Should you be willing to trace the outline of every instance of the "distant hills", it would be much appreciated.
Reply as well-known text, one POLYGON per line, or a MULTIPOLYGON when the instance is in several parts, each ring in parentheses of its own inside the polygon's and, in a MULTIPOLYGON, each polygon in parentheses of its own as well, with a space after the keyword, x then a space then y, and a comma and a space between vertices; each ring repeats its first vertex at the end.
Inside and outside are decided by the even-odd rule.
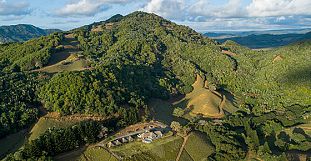
POLYGON ((16 42, 21 42, 26 41, 30 39, 48 35, 52 33, 61 31, 62 30, 54 29, 42 29, 32 25, 22 24, 18 24, 20 25, 2 26, 0 26, 0 45, 1 43, 16 42))
POLYGON ((276 47, 283 46, 300 41, 307 40, 311 39, 311 29, 300 29, 302 30, 296 29, 298 30, 280 30, 264 31, 260 31, 238 32, 224 32, 216 33, 212 32, 206 33, 204 35, 216 40, 217 41, 221 43, 226 42, 224 41, 230 40, 234 41, 244 46, 255 49, 262 48, 271 48, 276 47))

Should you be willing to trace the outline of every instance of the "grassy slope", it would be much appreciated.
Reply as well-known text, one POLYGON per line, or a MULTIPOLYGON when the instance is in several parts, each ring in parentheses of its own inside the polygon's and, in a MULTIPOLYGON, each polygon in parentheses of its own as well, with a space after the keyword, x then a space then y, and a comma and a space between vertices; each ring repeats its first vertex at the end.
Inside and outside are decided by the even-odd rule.
POLYGON ((197 77, 196 81, 193 85, 194 90, 191 93, 187 94, 184 100, 187 100, 188 104, 187 103, 187 108, 193 108, 190 114, 195 116, 197 114, 203 114, 204 116, 211 117, 221 117, 223 114, 222 110, 220 109, 220 105, 222 101, 222 98, 212 92, 204 87, 204 81, 201 76, 197 75, 197 77))
POLYGON ((181 161, 194 161, 187 151, 185 150, 184 149, 181 155, 180 160, 181 161))
MULTIPOLYGON (((205 116, 212 117, 219 115, 219 107, 221 102, 221 98, 217 95, 204 87, 204 80, 198 75, 197 80, 193 85, 194 90, 190 93, 185 96, 186 97, 174 98, 166 101, 158 99, 151 99, 148 104, 153 110, 153 115, 154 119, 162 121, 166 123, 166 124, 170 124, 172 121, 185 122, 185 121, 179 118, 172 116, 174 108, 179 107, 183 108, 183 109, 187 108, 192 107, 193 109, 190 116, 185 114, 184 118, 190 118, 196 114, 194 113, 205 113, 205 116)), ((226 99, 223 106, 224 110, 232 113, 237 111, 237 109, 229 99, 226 99)))
POLYGON ((179 151, 180 146, 181 146, 183 141, 181 137, 175 136, 169 136, 169 137, 156 140, 151 144, 147 144, 140 142, 135 142, 127 144, 124 145, 119 147, 114 148, 110 149, 117 154, 124 157, 124 158, 128 158, 128 160, 132 160, 134 158, 138 159, 139 158, 149 158, 152 160, 175 160, 179 151))
POLYGON ((88 62, 83 58, 76 58, 78 57, 73 55, 81 54, 84 51, 80 51, 78 47, 77 47, 79 43, 78 42, 74 37, 72 34, 68 34, 64 36, 64 40, 61 43, 64 49, 62 51, 54 53, 50 57, 48 65, 35 71, 45 72, 50 73, 54 73, 66 71, 81 71, 86 69, 88 62))
POLYGON ((36 138, 46 131, 48 129, 53 127, 58 128, 65 128, 81 121, 86 120, 105 120, 106 118, 100 116, 84 115, 74 115, 64 116, 60 116, 59 113, 53 112, 51 112, 44 116, 39 119, 38 121, 31 130, 29 139, 32 140, 36 138))
POLYGON ((101 160, 110 161, 116 161, 118 160, 114 157, 108 152, 104 149, 103 148, 95 147, 90 147, 86 149, 86 151, 82 154, 78 160, 81 161, 90 161, 88 160, 95 161, 103 161, 101 160))
POLYGON ((88 64, 86 60, 82 59, 74 61, 68 61, 68 64, 64 64, 64 63, 66 60, 50 66, 47 66, 38 70, 35 71, 37 71, 50 73, 54 73, 66 71, 81 71, 86 69, 87 64, 88 64))
POLYGON ((199 161, 206 160, 208 156, 209 156, 214 152, 214 148, 209 141, 206 135, 203 134, 198 132, 195 132, 191 133, 185 147, 186 152, 189 154, 194 161, 199 161))
POLYGON ((45 132, 47 130, 50 128, 54 127, 57 128, 64 128, 72 125, 78 122, 77 120, 71 120, 73 121, 67 120, 60 120, 52 118, 45 117, 41 117, 39 120, 31 130, 29 140, 31 140, 35 139, 45 132))

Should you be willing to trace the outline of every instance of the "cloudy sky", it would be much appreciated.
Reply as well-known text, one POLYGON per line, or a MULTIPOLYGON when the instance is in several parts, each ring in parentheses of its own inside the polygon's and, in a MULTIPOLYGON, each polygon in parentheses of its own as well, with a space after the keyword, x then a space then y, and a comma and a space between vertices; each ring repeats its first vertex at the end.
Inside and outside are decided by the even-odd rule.
POLYGON ((44 28, 57 28, 66 30, 95 22, 104 20, 118 13, 124 15, 138 10, 157 14, 173 21, 177 23, 186 25, 191 27, 198 31, 246 30, 255 30, 305 28, 311 28, 311 0, 0 0, 0 25, 25 24, 32 24, 44 28))

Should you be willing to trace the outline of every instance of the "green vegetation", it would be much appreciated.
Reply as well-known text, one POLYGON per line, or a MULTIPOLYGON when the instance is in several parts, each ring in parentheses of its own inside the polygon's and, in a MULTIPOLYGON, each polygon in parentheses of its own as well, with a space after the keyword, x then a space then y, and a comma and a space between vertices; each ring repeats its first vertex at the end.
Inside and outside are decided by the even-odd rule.
POLYGON ((26 128, 36 120, 38 116, 38 109, 36 108, 37 100, 35 94, 36 89, 37 85, 37 79, 35 75, 22 73, 0 73, 0 91, 1 95, 0 100, 0 139, 10 133, 15 133, 22 129, 26 128))
POLYGON ((196 161, 207 160, 208 156, 212 155, 214 152, 214 148, 206 136, 206 135, 196 132, 192 132, 194 133, 191 133, 186 143, 185 148, 185 152, 190 155, 193 160, 196 161))
POLYGON ((81 148, 73 150, 73 151, 63 153, 58 155, 54 157, 53 158, 54 161, 76 161, 80 159, 81 154, 82 154, 86 151, 86 147, 81 147, 81 148))
POLYGON ((115 157, 111 155, 108 151, 102 148, 98 147, 89 147, 89 149, 88 147, 84 153, 80 156, 79 161, 90 161, 88 160, 95 161, 103 161, 101 160, 110 161, 118 161, 115 157))
MULTIPOLYGON (((184 127, 194 127, 198 130, 206 133, 216 151, 208 158, 216 160, 232 160, 262 158, 266 160, 284 159, 284 153, 293 150, 304 152, 310 151, 310 138, 305 133, 305 128, 293 130, 289 132, 283 129, 296 128, 310 122, 311 93, 310 60, 311 42, 307 41, 268 51, 254 51, 232 42, 227 42, 221 45, 187 27, 178 25, 153 14, 135 12, 126 16, 116 16, 109 20, 82 27, 65 33, 58 33, 21 43, 4 44, 0 46, 0 118, 0 138, 28 127, 38 119, 38 107, 42 106, 51 112, 58 112, 62 115, 81 114, 88 114, 117 119, 115 126, 121 127, 154 117, 169 122, 176 120, 172 115, 187 117, 186 111, 182 112, 189 103, 197 110, 196 115, 203 113, 221 114, 220 120, 205 119, 198 122, 200 118, 190 119, 190 124, 184 127), (89 70, 75 66, 67 65, 48 70, 48 68, 67 59, 72 54, 79 54, 88 62, 89 70), (192 86, 195 82, 196 75, 200 75, 207 83, 200 83, 201 91, 192 86), (180 95, 190 96, 192 92, 192 97, 176 103, 180 95), (228 107, 220 108, 224 97, 229 100, 228 107), (151 102, 152 109, 146 105, 151 102), (231 113, 226 115, 226 111, 231 113)), ((96 126, 91 126, 89 140, 80 139, 86 133, 77 131, 75 127, 48 130, 37 138, 25 145, 23 157, 49 157, 95 141, 96 126), (71 138, 64 137, 59 145, 57 138, 63 137, 66 132, 71 138), (54 150, 49 149, 50 145, 57 146, 54 150)), ((135 142, 113 149, 126 158, 140 160, 175 160, 183 139, 176 137, 170 137, 147 145, 135 142)), ((191 153, 192 145, 188 145, 187 153, 193 160, 197 159, 191 153)), ((203 155, 211 154, 210 147, 203 155)), ((203 153, 195 155, 202 158, 203 153)), ((188 158, 184 152, 183 157, 188 158)))
POLYGON ((183 141, 181 137, 175 136, 170 136, 165 138, 157 140, 156 140, 151 144, 146 144, 141 142, 137 142, 129 143, 119 147, 116 147, 110 150, 123 157, 127 160, 139 160, 143 161, 144 159, 149 160, 175 160, 178 154, 178 153, 183 141))
POLYGON ((88 62, 86 60, 82 59, 74 61, 63 61, 59 63, 49 66, 47 66, 43 68, 36 70, 37 71, 49 73, 54 73, 66 71, 81 71, 85 70, 88 65, 88 62))
POLYGON ((29 136, 28 140, 33 140, 37 138, 50 128, 65 128, 71 126, 76 123, 80 121, 78 120, 61 120, 53 118, 43 117, 41 117, 31 130, 30 132, 30 136, 29 136))
POLYGON ((26 140, 27 130, 22 130, 14 134, 9 135, 1 139, 0 140, 0 158, 2 158, 6 156, 6 154, 13 152, 14 152, 18 149, 24 144, 26 140))
POLYGON ((186 150, 183 150, 182 155, 181 153, 180 161, 194 161, 191 157, 186 150))
POLYGON ((1 70, 17 72, 21 70, 24 71, 40 68, 47 64, 52 53, 63 49, 57 48, 60 44, 61 40, 63 39, 62 34, 57 33, 48 36, 35 39, 22 43, 16 43, 0 45, 0 54, 1 70))
POLYGON ((34 159, 39 158, 43 156, 54 156, 63 152, 69 151, 77 148, 83 145, 96 142, 98 139, 97 135, 98 135, 101 129, 101 125, 97 122, 91 121, 86 121, 79 123, 67 128, 59 129, 52 128, 45 132, 38 138, 27 143, 25 145, 19 153, 21 155, 16 155, 9 156, 17 160, 24 159, 34 159), (16 158, 17 156, 22 158, 16 158))

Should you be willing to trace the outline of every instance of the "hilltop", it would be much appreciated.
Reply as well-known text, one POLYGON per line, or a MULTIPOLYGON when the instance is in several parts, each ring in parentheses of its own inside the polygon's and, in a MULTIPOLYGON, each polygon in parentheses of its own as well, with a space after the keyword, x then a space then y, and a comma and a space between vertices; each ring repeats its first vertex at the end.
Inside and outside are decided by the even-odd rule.
POLYGON ((36 27, 32 25, 22 24, 18 24, 20 25, 2 26, 0 26, 0 43, 19 42, 23 42, 29 40, 33 38, 36 38, 41 36, 45 36, 55 32, 59 32, 62 30, 54 29, 43 29, 36 27))
MULTIPOLYGON (((221 44, 201 34, 186 26, 179 25, 154 14, 135 12, 125 16, 117 15, 106 21, 102 21, 65 32, 59 32, 24 42, 0 45, 0 112, 2 113, 0 121, 0 138, 31 126, 43 112, 57 113, 60 118, 86 114, 88 118, 101 117, 102 122, 97 120, 82 122, 67 127, 55 128, 35 128, 37 129, 50 129, 36 134, 43 134, 24 145, 26 147, 10 157, 36 158, 53 157, 61 153, 101 141, 97 136, 104 126, 108 128, 107 136, 129 125, 156 118, 154 111, 163 117, 177 116, 181 119, 186 119, 185 126, 179 125, 175 130, 179 132, 191 130, 204 132, 208 139, 210 152, 201 154, 210 159, 218 160, 259 159, 268 160, 272 158, 282 160, 290 150, 305 153, 310 150, 310 142, 307 128, 295 130, 294 129, 308 126, 311 104, 310 75, 311 45, 310 40, 267 51, 254 51, 231 41, 221 44), (57 148, 53 149, 54 143, 57 148)), ((134 158, 153 158, 152 154, 135 154, 134 158)), ((182 153, 182 148, 179 156, 193 157, 193 153, 182 153)), ((189 149, 186 152, 194 152, 197 150, 189 149)), ((178 137, 178 146, 182 140, 178 137)), ((174 147, 174 152, 179 150, 174 147)))

